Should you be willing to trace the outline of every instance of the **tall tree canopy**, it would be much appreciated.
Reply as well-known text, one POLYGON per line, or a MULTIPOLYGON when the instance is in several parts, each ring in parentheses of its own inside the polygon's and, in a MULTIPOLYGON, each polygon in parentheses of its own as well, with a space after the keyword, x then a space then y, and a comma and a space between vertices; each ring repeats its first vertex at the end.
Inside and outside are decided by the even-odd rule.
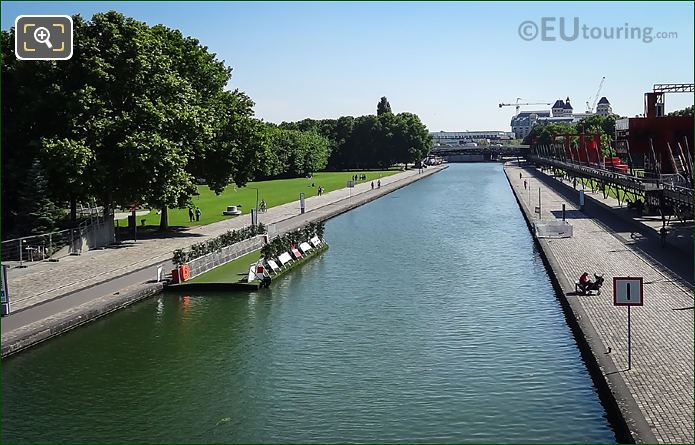
POLYGON ((356 117, 345 116, 335 120, 331 119, 319 120, 306 119, 301 121, 281 124, 280 128, 316 132, 328 139, 330 152, 327 165, 329 169, 386 168, 395 163, 411 163, 423 159, 432 148, 432 140, 426 127, 414 113, 385 113, 379 116, 371 115, 356 117))
MULTIPOLYGON (((72 203, 93 195, 107 210, 113 204, 125 206, 140 202, 163 209, 161 228, 166 228, 166 208, 184 206, 195 191, 194 178, 204 178, 217 193, 231 182, 242 185, 251 178, 266 147, 261 123, 253 119, 253 102, 243 92, 224 90, 231 77, 231 68, 227 67, 195 39, 161 25, 152 27, 113 11, 95 15, 89 23, 78 16, 74 17, 75 46, 72 60, 56 62, 29 62, 16 60, 13 47, 14 29, 2 33, 3 117, 2 151, 3 159, 3 196, 15 196, 22 178, 37 159, 44 164, 53 200, 72 203)), ((3 226, 11 229, 19 209, 17 199, 9 198, 3 207, 3 226)))

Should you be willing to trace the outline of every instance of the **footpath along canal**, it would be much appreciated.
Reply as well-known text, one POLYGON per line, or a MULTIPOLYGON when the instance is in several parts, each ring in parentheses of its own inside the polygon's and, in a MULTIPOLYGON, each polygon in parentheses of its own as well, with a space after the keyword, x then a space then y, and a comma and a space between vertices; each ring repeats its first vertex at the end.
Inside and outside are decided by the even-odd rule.
POLYGON ((162 294, 6 359, 3 364, 3 442, 107 441, 112 442, 532 442, 613 443, 617 437, 598 396, 500 164, 459 164, 328 221, 325 236, 331 247, 324 255, 283 278, 271 288, 251 293, 162 294))

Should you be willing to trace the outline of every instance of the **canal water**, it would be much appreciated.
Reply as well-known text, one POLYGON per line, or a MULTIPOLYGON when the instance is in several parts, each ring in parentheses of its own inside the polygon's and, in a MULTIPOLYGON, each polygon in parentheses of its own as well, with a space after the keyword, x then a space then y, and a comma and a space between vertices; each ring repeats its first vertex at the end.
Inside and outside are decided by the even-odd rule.
POLYGON ((326 222, 326 237, 331 247, 323 256, 275 283, 271 289, 249 294, 166 294, 136 305, 3 361, 2 442, 502 442, 606 443, 616 440, 524 221, 499 164, 454 164, 448 169, 326 222))

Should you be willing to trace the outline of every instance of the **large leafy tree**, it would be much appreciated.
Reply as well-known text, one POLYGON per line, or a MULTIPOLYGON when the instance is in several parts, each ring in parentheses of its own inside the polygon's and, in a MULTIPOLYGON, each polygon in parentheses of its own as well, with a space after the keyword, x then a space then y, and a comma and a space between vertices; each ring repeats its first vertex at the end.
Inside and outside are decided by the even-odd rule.
MULTIPOLYGON (((107 213, 112 203, 123 206, 143 202, 162 209, 161 229, 167 227, 167 208, 185 206, 195 189, 193 178, 204 178, 217 193, 231 182, 242 184, 251 179, 258 161, 266 148, 263 126, 253 119, 253 102, 242 92, 224 90, 231 77, 231 69, 227 67, 195 39, 160 25, 152 27, 113 11, 96 15, 88 23, 75 15, 75 46, 73 58, 66 62, 22 62, 15 59, 12 46, 13 30, 3 33, 3 159, 3 195, 10 195, 22 184, 19 180, 38 158, 44 163, 55 200, 70 202, 73 209, 76 202, 92 195, 102 203, 107 213)), ((21 211, 16 200, 10 200, 8 214, 11 218, 21 211)))

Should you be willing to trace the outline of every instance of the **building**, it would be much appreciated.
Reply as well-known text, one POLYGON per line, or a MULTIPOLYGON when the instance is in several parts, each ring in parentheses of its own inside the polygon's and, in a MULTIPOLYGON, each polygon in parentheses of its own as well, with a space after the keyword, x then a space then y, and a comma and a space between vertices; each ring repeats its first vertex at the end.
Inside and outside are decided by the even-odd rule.
POLYGON ((514 138, 514 134, 511 132, 499 131, 477 131, 449 132, 442 131, 438 132, 431 132, 430 134, 433 140, 434 146, 457 146, 476 143, 475 144, 504 141, 508 141, 514 138))
MULTIPOLYGON (((579 113, 575 113, 568 97, 565 100, 559 99, 553 104, 550 110, 522 112, 512 118, 511 123, 512 131, 516 138, 523 139, 529 134, 534 125, 540 122, 557 124, 561 123, 570 124, 574 124, 583 118, 594 114, 589 112, 579 113)), ((596 114, 606 116, 612 114, 612 109, 608 100, 605 96, 597 104, 596 114)))
POLYGON ((608 100, 604 95, 599 101, 596 108, 596 114, 603 116, 608 116, 612 114, 612 108, 608 100))
POLYGON ((534 125, 537 123, 538 119, 543 118, 551 117, 551 111, 544 110, 542 111, 535 111, 521 112, 513 117, 511 121, 512 132, 514 136, 514 138, 521 139, 525 138, 529 133, 534 125))

